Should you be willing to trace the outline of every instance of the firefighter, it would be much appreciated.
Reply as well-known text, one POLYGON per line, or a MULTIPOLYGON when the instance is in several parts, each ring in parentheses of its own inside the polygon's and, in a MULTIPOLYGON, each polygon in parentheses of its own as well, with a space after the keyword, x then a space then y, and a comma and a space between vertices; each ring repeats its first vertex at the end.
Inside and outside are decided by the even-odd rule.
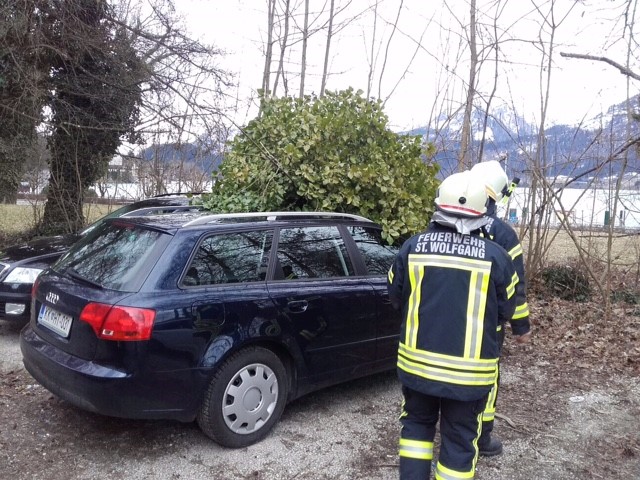
POLYGON ((479 235, 479 230, 489 221, 485 215, 488 199, 484 185, 473 180, 470 171, 450 175, 440 185, 435 203, 436 210, 426 231, 412 237, 404 243, 389 271, 388 290, 392 304, 403 313, 397 365, 404 398, 400 420, 402 425, 399 444, 400 479, 430 479, 436 424, 440 419, 440 453, 435 469, 435 479, 473 479, 478 455, 477 442, 481 432, 482 414, 496 377, 499 352, 497 329, 499 324, 512 318, 515 308, 515 288, 518 278, 508 253, 496 243, 479 235))
MULTIPOLYGON (((509 182, 507 175, 498 161, 491 160, 479 163, 471 167, 471 174, 485 184, 489 198, 489 203, 486 214, 490 220, 483 228, 483 234, 500 245, 509 253, 520 281, 516 286, 516 310, 510 321, 512 333, 517 343, 525 343, 529 341, 530 335, 529 310, 526 297, 526 288, 523 255, 523 251, 517 235, 512 227, 497 216, 497 204, 510 195, 516 184, 509 182)), ((500 376, 498 372, 495 386, 490 394, 483 416, 483 423, 482 434, 478 443, 480 455, 485 456, 492 456, 501 454, 503 450, 502 442, 492 434, 494 423, 500 376)), ((504 324, 498 326, 499 344, 502 349, 505 335, 504 324)))

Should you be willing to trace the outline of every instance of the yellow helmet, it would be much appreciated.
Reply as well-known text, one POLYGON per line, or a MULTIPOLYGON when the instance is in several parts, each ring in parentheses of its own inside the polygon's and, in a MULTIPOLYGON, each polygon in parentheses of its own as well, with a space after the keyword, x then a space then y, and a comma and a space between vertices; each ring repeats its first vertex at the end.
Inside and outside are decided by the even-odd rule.
POLYGON ((473 176, 470 171, 465 171, 453 174, 443 180, 439 187, 435 201, 436 208, 441 211, 460 217, 481 217, 487 212, 488 198, 485 186, 481 183, 474 181, 473 176))
POLYGON ((472 174, 482 180, 487 190, 487 195, 497 203, 507 194, 509 187, 509 181, 506 173, 499 162, 495 160, 491 160, 475 164, 470 170, 472 174))

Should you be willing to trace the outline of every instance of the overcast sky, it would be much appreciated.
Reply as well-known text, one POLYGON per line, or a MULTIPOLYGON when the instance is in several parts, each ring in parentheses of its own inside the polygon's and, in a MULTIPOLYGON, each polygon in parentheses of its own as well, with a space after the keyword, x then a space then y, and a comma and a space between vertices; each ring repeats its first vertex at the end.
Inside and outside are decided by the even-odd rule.
MULTIPOLYGON (((388 98, 384 108, 394 129, 402 130, 425 125, 435 104, 442 105, 444 92, 458 104, 462 96, 459 85, 469 76, 465 63, 469 53, 459 51, 461 24, 468 24, 468 6, 464 0, 382 0, 378 10, 376 68, 371 95, 388 98), (389 36, 401 1, 404 7, 387 54, 384 75, 380 78, 389 36), (458 61, 451 58, 457 54, 465 57, 458 61), (423 47, 416 48, 418 39, 423 47)), ((622 30, 615 23, 621 12, 615 8, 622 0, 588 0, 577 3, 573 0, 556 0, 556 22, 560 22, 565 13, 571 12, 556 31, 556 49, 549 117, 552 121, 573 124, 595 115, 625 98, 626 80, 617 70, 605 63, 561 58, 557 52, 605 55, 620 63, 625 63, 623 43, 614 35, 622 30)), ((266 35, 266 0, 178 0, 176 4, 192 34, 227 51, 223 66, 237 75, 239 106, 238 123, 244 123, 255 115, 255 109, 246 107, 260 86, 264 62, 263 51, 266 35)), ((530 122, 536 122, 540 116, 540 57, 534 41, 540 30, 540 17, 529 0, 502 0, 507 7, 502 11, 500 25, 509 27, 504 37, 513 39, 500 45, 500 52, 510 63, 503 63, 499 74, 498 97, 504 102, 515 105, 516 110, 530 122)), ((374 15, 368 14, 361 17, 334 37, 330 62, 330 77, 327 88, 334 90, 352 86, 366 91, 369 68, 374 15)), ((317 34, 310 47, 307 85, 317 92, 322 65, 325 34, 317 34)), ((339 18, 343 20, 373 4, 373 0, 353 0, 348 9, 339 18)), ((484 93, 489 92, 494 67, 488 64, 481 70, 484 93)), ((299 55, 293 53, 290 69, 299 71, 299 55)), ((299 79, 290 79, 290 94, 297 94, 299 79)), ((329 3, 324 0, 311 0, 311 11, 329 3)), ((550 0, 536 1, 541 11, 548 11, 550 0)), ((488 16, 493 10, 487 8, 482 10, 488 16)), ((303 4, 302 0, 292 0, 292 4, 303 4)), ((346 4, 346 0, 336 0, 336 4, 346 4)))

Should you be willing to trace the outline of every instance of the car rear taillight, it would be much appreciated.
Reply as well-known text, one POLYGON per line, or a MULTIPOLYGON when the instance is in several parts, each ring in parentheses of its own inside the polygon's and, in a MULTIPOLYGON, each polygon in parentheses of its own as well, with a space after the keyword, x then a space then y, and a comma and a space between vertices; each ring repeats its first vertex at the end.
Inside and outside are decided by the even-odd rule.
POLYGON ((150 338, 155 318, 155 310, 134 307, 120 306, 115 306, 98 303, 89 303, 83 309, 80 315, 80 320, 88 323, 92 327, 98 338, 107 340, 120 341, 134 341, 147 340, 150 338))
POLYGON ((32 286, 31 293, 31 297, 34 298, 37 291, 38 285, 39 287, 40 279, 38 278, 37 277, 32 286))

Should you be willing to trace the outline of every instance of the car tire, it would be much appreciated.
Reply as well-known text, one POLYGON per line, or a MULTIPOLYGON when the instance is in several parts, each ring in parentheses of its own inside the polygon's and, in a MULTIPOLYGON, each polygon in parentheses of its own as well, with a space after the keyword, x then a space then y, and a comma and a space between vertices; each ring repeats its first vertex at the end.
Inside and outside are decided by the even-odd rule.
POLYGON ((233 354, 218 368, 210 383, 197 416, 197 422, 202 431, 209 437, 224 447, 235 448, 246 447, 263 439, 279 419, 284 409, 288 394, 287 370, 278 356, 270 350, 260 347, 250 347, 233 354))

